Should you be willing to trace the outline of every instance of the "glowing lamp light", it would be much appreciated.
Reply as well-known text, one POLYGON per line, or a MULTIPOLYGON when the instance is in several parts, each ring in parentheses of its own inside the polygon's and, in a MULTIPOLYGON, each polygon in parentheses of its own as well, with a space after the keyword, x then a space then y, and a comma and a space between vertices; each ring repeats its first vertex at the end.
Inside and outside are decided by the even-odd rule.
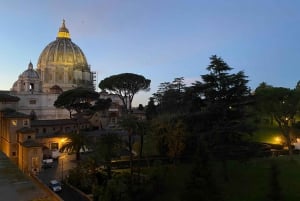
POLYGON ((59 140, 61 141, 59 142, 64 143, 66 140, 66 138, 63 138, 59 140))
POLYGON ((277 136, 277 137, 274 138, 275 142, 277 143, 281 143, 281 138, 277 136))

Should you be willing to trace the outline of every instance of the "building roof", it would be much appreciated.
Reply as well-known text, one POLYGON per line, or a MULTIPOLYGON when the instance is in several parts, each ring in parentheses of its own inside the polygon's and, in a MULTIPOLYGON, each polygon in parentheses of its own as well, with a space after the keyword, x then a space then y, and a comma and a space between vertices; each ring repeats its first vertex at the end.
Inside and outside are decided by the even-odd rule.
POLYGON ((46 126, 56 126, 70 124, 72 125, 78 123, 75 120, 71 119, 56 119, 54 120, 32 120, 31 123, 31 127, 46 126))
POLYGON ((6 118, 28 118, 31 116, 20 112, 19 112, 11 110, 2 110, 3 114, 3 117, 6 118))
POLYGON ((6 157, 4 153, 0 152, 0 178, 1 176, 0 184, 1 200, 9 201, 24 200, 36 200, 40 199, 51 200, 51 198, 49 194, 41 188, 35 183, 21 172, 15 164, 6 157))
POLYGON ((42 144, 37 142, 37 141, 30 139, 27 140, 20 144, 23 144, 21 145, 28 148, 31 147, 42 147, 42 144))
POLYGON ((23 72, 20 76, 21 77, 24 79, 39 79, 39 75, 33 68, 33 64, 30 62, 28 66, 28 69, 23 72))
POLYGON ((5 91, 1 91, 0 94, 0 102, 17 102, 21 99, 18 97, 9 95, 8 93, 5 93, 5 91))
POLYGON ((29 133, 33 133, 36 131, 32 128, 27 127, 23 127, 18 130, 16 131, 23 134, 29 133))

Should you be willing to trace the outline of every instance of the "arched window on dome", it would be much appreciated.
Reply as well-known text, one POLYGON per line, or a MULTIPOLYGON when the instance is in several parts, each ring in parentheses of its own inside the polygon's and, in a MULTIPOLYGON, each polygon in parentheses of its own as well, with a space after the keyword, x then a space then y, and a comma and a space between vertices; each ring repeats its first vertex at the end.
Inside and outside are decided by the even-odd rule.
POLYGON ((30 83, 29 86, 29 90, 32 94, 34 90, 34 83, 30 83))

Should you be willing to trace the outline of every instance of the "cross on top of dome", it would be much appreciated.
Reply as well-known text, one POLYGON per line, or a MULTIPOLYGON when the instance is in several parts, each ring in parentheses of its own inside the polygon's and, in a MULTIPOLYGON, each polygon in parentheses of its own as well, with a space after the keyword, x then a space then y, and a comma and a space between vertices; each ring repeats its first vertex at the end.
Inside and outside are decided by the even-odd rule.
POLYGON ((66 38, 70 39, 70 36, 69 31, 66 27, 65 25, 65 21, 64 18, 61 26, 59 29, 59 31, 57 35, 57 38, 66 38))

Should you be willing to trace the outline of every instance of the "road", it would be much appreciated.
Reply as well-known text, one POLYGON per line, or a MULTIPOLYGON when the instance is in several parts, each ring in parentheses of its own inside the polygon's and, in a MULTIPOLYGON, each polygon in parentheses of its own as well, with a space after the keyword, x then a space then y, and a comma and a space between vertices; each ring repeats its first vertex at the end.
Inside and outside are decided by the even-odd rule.
MULTIPOLYGON (((38 178, 46 185, 48 185, 50 180, 56 179, 56 180, 60 181, 67 176, 69 170, 76 166, 75 155, 71 155, 65 154, 61 156, 60 156, 58 160, 54 160, 53 165, 53 167, 45 169, 44 169, 38 174, 38 178)), ((73 189, 71 188, 67 185, 63 185, 62 188, 63 189, 61 192, 57 193, 64 201, 89 201, 89 200, 73 189)))

